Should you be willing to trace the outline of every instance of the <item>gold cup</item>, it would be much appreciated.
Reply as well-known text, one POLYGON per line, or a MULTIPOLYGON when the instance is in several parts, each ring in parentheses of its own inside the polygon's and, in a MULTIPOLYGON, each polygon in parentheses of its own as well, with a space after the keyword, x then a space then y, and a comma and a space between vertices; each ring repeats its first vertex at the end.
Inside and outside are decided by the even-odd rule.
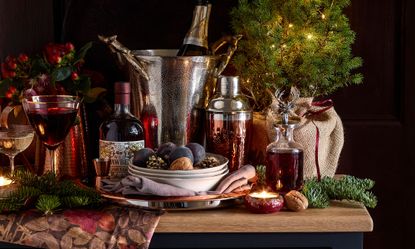
POLYGON ((106 158, 96 158, 92 160, 95 168, 96 176, 103 177, 107 176, 109 175, 110 165, 110 160, 106 158))

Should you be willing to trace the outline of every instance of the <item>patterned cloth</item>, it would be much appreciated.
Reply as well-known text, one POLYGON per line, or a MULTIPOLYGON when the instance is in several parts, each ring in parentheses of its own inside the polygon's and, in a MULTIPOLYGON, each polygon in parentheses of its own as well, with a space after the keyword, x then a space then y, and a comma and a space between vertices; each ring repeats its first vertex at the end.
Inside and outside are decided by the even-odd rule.
POLYGON ((0 241, 19 244, 35 247, 52 249, 81 248, 92 248, 96 249, 107 248, 118 248, 122 249, 131 248, 148 248, 153 234, 163 212, 146 211, 134 208, 110 206, 106 207, 101 210, 68 210, 49 216, 45 216, 36 211, 31 210, 14 214, 0 215, 0 241))

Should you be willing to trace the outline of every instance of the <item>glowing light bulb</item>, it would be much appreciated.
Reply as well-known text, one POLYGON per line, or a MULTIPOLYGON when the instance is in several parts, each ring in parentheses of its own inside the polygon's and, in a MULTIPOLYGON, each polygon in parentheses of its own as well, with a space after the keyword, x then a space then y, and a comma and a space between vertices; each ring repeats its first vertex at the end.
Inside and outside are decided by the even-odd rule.
POLYGON ((286 44, 281 44, 283 45, 280 47, 285 48, 288 46, 286 44))
POLYGON ((306 38, 310 40, 313 39, 313 35, 311 34, 309 34, 305 37, 308 37, 306 38))
POLYGON ((326 18, 325 14, 322 14, 321 17, 323 20, 326 19, 326 18))
POLYGON ((288 26, 290 28, 292 28, 294 25, 290 23, 288 26))
POLYGON ((272 50, 273 49, 275 48, 275 44, 273 44, 270 46, 272 50))

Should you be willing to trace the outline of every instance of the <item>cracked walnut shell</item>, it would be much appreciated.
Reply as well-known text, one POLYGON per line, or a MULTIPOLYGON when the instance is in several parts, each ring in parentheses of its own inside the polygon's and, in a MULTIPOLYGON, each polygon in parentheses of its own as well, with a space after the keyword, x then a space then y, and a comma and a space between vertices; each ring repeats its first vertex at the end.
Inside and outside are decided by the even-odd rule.
POLYGON ((301 193, 297 191, 293 190, 289 191, 284 197, 286 205, 286 206, 289 210, 296 211, 296 212, 304 210, 308 208, 308 199, 301 193))

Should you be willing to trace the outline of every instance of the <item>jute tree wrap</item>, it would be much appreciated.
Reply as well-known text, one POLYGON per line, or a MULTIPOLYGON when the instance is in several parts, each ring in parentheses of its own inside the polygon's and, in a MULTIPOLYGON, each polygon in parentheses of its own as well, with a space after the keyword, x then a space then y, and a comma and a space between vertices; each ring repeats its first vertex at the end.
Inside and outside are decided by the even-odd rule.
POLYGON ((262 112, 254 112, 253 115, 252 135, 248 150, 249 150, 248 156, 249 162, 254 165, 265 164, 266 162, 266 148, 269 143, 273 141, 268 134, 268 129, 266 119, 266 115, 262 112))
MULTIPOLYGON (((304 178, 307 179, 313 177, 322 177, 326 176, 333 177, 337 168, 339 159, 344 142, 344 132, 342 122, 340 118, 334 109, 331 101, 313 102, 313 98, 300 98, 297 101, 292 113, 293 116, 300 118, 300 124, 294 131, 294 140, 302 145, 304 150, 304 178)), ((267 114, 267 131, 273 131, 273 124, 275 117, 270 110, 267 114)), ((274 137, 273 132, 269 132, 268 137, 274 137)), ((277 106, 274 100, 272 110, 277 106)))

